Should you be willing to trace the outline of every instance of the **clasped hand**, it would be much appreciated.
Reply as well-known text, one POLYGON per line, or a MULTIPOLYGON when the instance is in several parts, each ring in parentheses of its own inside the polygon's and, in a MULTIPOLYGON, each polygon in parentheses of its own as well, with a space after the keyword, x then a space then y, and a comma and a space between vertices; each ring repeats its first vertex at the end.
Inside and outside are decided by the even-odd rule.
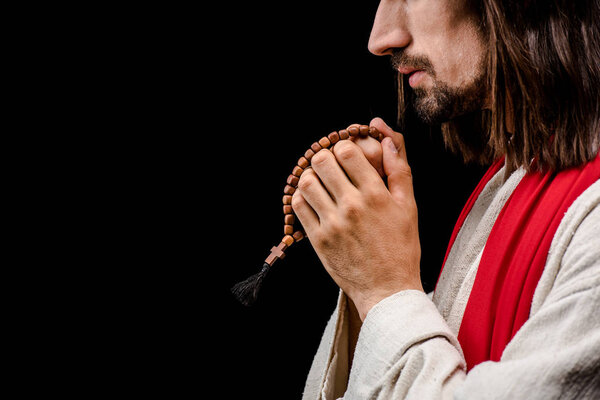
POLYGON ((353 302, 362 321, 373 306, 383 299, 397 292, 410 289, 423 290, 420 279, 420 257, 421 253, 418 230, 417 208, 414 197, 411 170, 408 164, 403 136, 389 128, 381 119, 377 118, 370 122, 385 136, 381 143, 371 137, 337 142, 331 150, 323 149, 313 156, 310 168, 301 175, 297 189, 292 198, 292 206, 320 260, 335 282, 353 302))

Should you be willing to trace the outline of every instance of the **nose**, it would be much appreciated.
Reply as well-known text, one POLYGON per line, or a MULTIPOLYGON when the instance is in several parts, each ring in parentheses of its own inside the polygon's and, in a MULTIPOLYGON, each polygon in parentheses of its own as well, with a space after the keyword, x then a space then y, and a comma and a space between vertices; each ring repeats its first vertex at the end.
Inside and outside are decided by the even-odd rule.
POLYGON ((393 50, 397 48, 404 48, 410 43, 411 37, 407 25, 406 1, 397 0, 382 0, 379 4, 370 36, 368 44, 368 48, 370 52, 376 55, 391 55, 393 50))

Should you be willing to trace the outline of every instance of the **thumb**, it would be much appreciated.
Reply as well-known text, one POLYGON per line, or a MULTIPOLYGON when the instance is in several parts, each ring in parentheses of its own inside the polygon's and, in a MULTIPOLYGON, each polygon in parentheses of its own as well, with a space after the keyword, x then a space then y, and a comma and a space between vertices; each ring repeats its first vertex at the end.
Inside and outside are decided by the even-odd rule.
POLYGON ((387 136, 382 140, 383 158, 383 166, 387 179, 388 188, 393 198, 398 202, 404 202, 406 199, 414 196, 413 190, 413 186, 411 169, 407 161, 403 137, 401 141, 401 148, 398 148, 391 137, 387 136))
POLYGON ((404 158, 406 159, 406 152, 403 134, 396 132, 390 127, 380 118, 376 117, 371 120, 370 126, 377 128, 379 132, 383 134, 383 136, 391 138, 395 146, 404 158))

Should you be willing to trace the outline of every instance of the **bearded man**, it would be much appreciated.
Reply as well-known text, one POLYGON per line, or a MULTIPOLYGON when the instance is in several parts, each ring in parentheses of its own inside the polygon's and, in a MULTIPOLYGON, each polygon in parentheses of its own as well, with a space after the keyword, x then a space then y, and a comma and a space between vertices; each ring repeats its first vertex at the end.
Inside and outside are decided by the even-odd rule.
POLYGON ((370 122, 386 136, 380 144, 373 139, 339 142, 330 150, 319 151, 301 177, 291 204, 326 270, 341 289, 338 304, 326 328, 306 381, 304 399, 482 399, 559 399, 600 398, 600 129, 600 2, 556 0, 381 0, 368 44, 372 54, 389 56, 399 75, 399 108, 401 117, 412 112, 428 123, 441 123, 446 145, 466 158, 491 165, 466 204, 454 229, 435 291, 426 295, 420 281, 420 243, 411 174, 402 135, 377 118, 370 122))

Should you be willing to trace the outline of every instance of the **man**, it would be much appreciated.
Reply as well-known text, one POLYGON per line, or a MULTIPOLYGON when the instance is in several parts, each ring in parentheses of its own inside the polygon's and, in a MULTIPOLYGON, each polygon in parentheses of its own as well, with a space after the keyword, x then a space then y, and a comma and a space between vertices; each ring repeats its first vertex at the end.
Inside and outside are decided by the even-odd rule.
POLYGON ((373 141, 344 141, 313 156, 311 169, 303 173, 291 203, 323 265, 341 289, 338 305, 326 328, 306 383, 304 399, 479 398, 598 398, 600 394, 600 160, 598 153, 600 138, 600 2, 594 1, 422 0, 382 0, 378 8, 368 47, 375 55, 389 55, 400 75, 400 110, 411 110, 427 123, 442 123, 446 144, 469 160, 477 160, 492 165, 465 207, 457 223, 435 291, 425 295, 420 280, 420 248, 415 201, 403 137, 377 118, 370 122, 386 136, 380 145, 373 141), (478 135, 471 134, 466 121, 477 122, 478 135))

